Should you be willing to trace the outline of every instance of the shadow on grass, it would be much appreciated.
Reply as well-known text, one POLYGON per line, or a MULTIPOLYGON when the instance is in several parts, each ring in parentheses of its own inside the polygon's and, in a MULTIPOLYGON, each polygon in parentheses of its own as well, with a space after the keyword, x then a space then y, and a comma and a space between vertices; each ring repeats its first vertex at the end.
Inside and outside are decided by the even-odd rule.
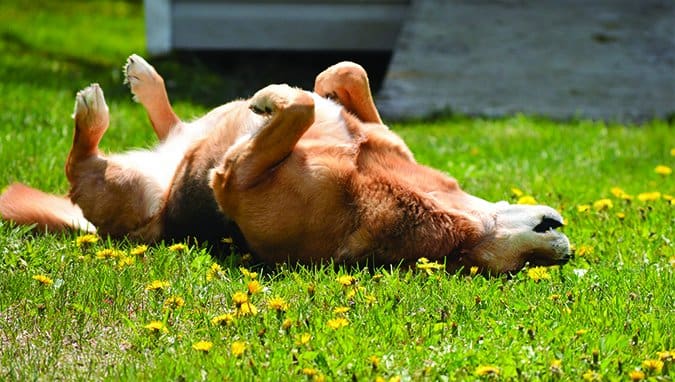
MULTIPOLYGON (((329 66, 343 60, 355 61, 364 66, 370 75, 373 89, 380 88, 391 55, 386 52, 289 52, 282 51, 268 52, 238 51, 180 51, 160 58, 146 57, 164 78, 171 100, 187 102, 211 108, 233 99, 249 97, 259 89, 271 83, 286 83, 306 89, 312 89, 316 75, 329 66)), ((128 89, 122 85, 124 77, 122 70, 126 57, 120 57, 119 63, 113 64, 106 60, 95 57, 86 57, 39 48, 15 33, 5 31, 0 36, 7 57, 0 59, 5 72, 4 84, 25 85, 75 92, 93 82, 99 83, 103 87, 107 99, 129 99, 128 89)))

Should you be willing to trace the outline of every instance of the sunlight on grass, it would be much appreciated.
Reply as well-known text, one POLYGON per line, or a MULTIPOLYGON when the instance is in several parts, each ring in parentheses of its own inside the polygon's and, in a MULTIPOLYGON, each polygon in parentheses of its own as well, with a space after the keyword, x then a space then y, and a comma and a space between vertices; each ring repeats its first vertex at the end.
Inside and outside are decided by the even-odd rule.
MULTIPOLYGON (((356 269, 329 265, 260 267, 223 237, 226 253, 216 253, 195 242, 142 244, 84 234, 42 235, 0 221, 0 380, 62 379, 67 380, 444 380, 672 380, 675 376, 673 326, 675 254, 673 249, 675 144, 672 124, 657 120, 637 127, 582 120, 559 122, 520 115, 496 120, 456 117, 429 122, 395 124, 391 127, 408 142, 418 161, 454 175, 466 191, 493 201, 549 204, 561 211, 577 255, 567 266, 547 268, 532 267, 510 277, 486 278, 469 269, 468 276, 445 274, 442 264, 422 259, 409 268, 356 269)), ((0 187, 19 180, 52 192, 67 192, 63 168, 71 137, 74 92, 92 82, 101 82, 110 102, 111 127, 101 145, 107 152, 146 146, 156 141, 144 112, 121 83, 121 65, 128 54, 144 50, 141 2, 29 2, 7 1, 0 5, 0 142, 0 187)), ((184 100, 178 103, 177 112, 189 118, 204 113, 205 105, 184 100)), ((212 79, 215 75, 174 64, 172 71, 212 79)))

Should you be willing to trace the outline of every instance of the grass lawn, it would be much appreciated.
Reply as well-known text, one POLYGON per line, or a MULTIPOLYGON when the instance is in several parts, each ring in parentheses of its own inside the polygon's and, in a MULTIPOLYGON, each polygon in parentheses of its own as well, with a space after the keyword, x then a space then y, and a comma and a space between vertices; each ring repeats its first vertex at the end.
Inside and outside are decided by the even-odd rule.
MULTIPOLYGON (((517 201, 526 196, 559 209, 567 221, 566 232, 576 247, 577 257, 565 267, 524 271, 511 278, 466 277, 414 269, 383 268, 372 271, 334 267, 279 267, 273 271, 256 268, 237 252, 218 258, 196 243, 145 245, 72 235, 37 235, 0 221, 0 379, 5 380, 391 380, 672 380, 675 375, 673 328, 675 324, 675 256, 673 244, 675 177, 664 169, 675 167, 675 136, 672 123, 656 121, 637 126, 580 121, 561 123, 530 117, 518 116, 496 120, 453 117, 436 121, 392 125, 422 162, 453 174, 468 191, 489 200, 517 201)), ((16 180, 59 194, 68 191, 63 166, 71 141, 73 94, 91 82, 101 82, 111 110, 111 127, 101 145, 111 151, 147 145, 154 140, 146 115, 122 84, 121 66, 129 53, 144 53, 142 6, 135 2, 34 2, 2 1, 0 11, 0 188, 16 180)), ((154 63, 170 84, 177 111, 184 119, 199 115, 212 105, 201 100, 228 83, 203 66, 166 59, 154 63)))

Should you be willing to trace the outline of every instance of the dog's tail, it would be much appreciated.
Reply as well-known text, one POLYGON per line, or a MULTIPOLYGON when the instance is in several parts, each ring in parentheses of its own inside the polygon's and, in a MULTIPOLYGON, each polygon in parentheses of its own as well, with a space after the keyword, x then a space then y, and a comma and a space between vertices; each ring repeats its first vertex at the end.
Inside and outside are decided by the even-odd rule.
POLYGON ((69 230, 78 230, 90 232, 95 232, 94 226, 86 220, 81 209, 67 198, 48 194, 38 190, 19 183, 13 183, 0 196, 0 218, 21 225, 35 225, 35 229, 50 232, 59 232, 69 230))

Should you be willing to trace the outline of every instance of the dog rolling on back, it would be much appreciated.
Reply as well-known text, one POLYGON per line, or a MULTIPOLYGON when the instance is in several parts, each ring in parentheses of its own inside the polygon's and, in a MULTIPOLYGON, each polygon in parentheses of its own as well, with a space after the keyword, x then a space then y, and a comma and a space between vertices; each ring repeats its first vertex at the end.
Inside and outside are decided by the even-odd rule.
POLYGON ((488 274, 519 271, 527 262, 539 265, 564 264, 570 257, 569 239, 555 229, 563 225, 561 216, 550 207, 491 203, 463 192, 453 178, 418 163, 403 141, 383 124, 374 105, 365 71, 355 63, 344 62, 330 67, 316 78, 314 93, 283 85, 271 85, 257 92, 251 99, 230 102, 189 123, 181 121, 172 110, 161 76, 138 55, 129 57, 125 71, 133 94, 145 108, 160 142, 154 149, 104 156, 97 147, 110 121, 101 87, 94 84, 76 94, 74 141, 65 168, 71 187, 69 201, 20 185, 12 185, 0 199, 2 218, 21 224, 33 224, 53 230, 95 226, 100 234, 127 237, 146 242, 194 237, 201 240, 216 240, 228 236, 240 236, 255 256, 265 264, 287 261, 309 263, 330 260, 340 263, 370 262, 377 264, 411 263, 422 257, 446 263, 447 270, 475 267, 488 274))

